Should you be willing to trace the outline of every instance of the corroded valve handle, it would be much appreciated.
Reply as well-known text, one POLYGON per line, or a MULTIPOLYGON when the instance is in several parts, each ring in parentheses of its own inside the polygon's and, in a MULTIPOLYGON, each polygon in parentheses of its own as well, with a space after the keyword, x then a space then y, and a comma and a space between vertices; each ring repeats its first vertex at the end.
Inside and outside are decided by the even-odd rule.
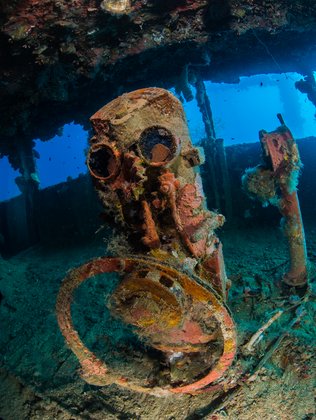
POLYGON ((156 395, 167 395, 171 393, 192 393, 203 388, 222 377, 233 361, 236 350, 235 326, 228 312, 210 288, 206 288, 200 279, 196 277, 192 278, 185 274, 169 266, 158 261, 144 258, 112 258, 102 257, 91 261, 69 272, 62 284, 58 295, 56 304, 58 324, 68 345, 77 357, 81 366, 83 379, 92 384, 100 386, 114 384, 136 391, 156 395), (141 267, 148 266, 150 269, 164 271, 174 278, 187 293, 191 294, 193 300, 200 302, 209 308, 220 327, 223 339, 223 352, 210 372, 202 378, 188 385, 162 388, 158 387, 146 387, 126 378, 121 374, 113 372, 84 345, 73 325, 71 314, 71 304, 74 291, 84 281, 99 274, 115 272, 120 273, 130 273, 141 267))

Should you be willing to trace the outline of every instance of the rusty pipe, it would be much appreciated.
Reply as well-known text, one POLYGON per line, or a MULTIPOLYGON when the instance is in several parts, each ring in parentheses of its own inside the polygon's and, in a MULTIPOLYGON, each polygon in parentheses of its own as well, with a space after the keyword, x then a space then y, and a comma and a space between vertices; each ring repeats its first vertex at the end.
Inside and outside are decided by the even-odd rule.
POLYGON ((308 263, 303 223, 300 208, 297 192, 297 183, 299 171, 301 167, 301 163, 297 145, 290 131, 285 125, 281 114, 278 114, 278 118, 282 125, 278 129, 271 133, 267 133, 263 131, 259 133, 260 140, 267 165, 271 168, 276 187, 279 189, 278 198, 276 204, 283 218, 284 233, 288 242, 290 261, 290 269, 283 277, 283 282, 290 286, 300 287, 306 285, 308 276, 307 271, 308 263))
POLYGON ((298 191, 289 192, 287 185, 280 185, 281 197, 278 202, 278 208, 283 217, 283 223, 284 233, 288 241, 290 258, 290 269, 283 277, 283 281, 288 285, 297 287, 304 286, 307 281, 307 254, 303 224, 297 192, 298 191))
POLYGON ((89 151, 87 159, 87 165, 90 173, 93 178, 105 182, 109 182, 113 180, 118 174, 121 166, 120 159, 121 158, 120 153, 116 148, 111 145, 107 143, 98 143, 92 145, 89 151))

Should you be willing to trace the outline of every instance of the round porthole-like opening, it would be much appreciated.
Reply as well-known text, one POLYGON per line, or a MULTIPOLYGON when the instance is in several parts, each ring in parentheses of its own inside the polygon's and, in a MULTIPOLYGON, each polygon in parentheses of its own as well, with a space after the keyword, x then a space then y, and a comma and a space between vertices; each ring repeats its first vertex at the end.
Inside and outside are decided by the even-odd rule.
POLYGON ((143 156, 151 165, 156 166, 161 166, 166 164, 172 160, 175 156, 177 152, 177 142, 174 136, 166 129, 162 127, 155 126, 145 129, 140 136, 140 142, 139 144, 140 150, 143 156))
POLYGON ((117 173, 119 169, 119 159, 111 147, 107 145, 102 144, 92 146, 89 153, 87 162, 91 175, 96 178, 106 181, 111 180, 117 173))

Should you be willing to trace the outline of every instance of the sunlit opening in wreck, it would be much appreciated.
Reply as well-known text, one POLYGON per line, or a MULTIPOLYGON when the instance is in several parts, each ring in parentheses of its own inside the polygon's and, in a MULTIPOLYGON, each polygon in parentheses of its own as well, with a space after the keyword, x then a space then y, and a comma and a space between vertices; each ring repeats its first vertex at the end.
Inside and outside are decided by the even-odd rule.
MULTIPOLYGON (((247 77, 241 77, 238 84, 204 82, 211 104, 217 138, 223 138, 226 146, 242 143, 252 143, 258 141, 258 132, 263 128, 269 131, 274 129, 276 124, 276 114, 281 112, 286 124, 290 127, 295 138, 302 138, 314 135, 316 128, 316 122, 314 105, 309 100, 306 95, 300 92, 295 86, 295 82, 302 80, 302 75, 296 73, 268 74, 247 77)), ((196 100, 183 104, 185 109, 193 142, 195 143, 205 136, 204 126, 196 100)))
POLYGON ((20 191, 14 179, 20 175, 18 170, 14 170, 10 164, 7 157, 0 158, 0 174, 1 180, 0 197, 0 201, 4 201, 19 195, 20 191))
POLYGON ((34 140, 36 144, 35 149, 39 155, 37 162, 38 175, 40 182, 40 188, 45 188, 77 177, 81 174, 87 172, 85 150, 88 145, 88 133, 79 125, 72 123, 64 126, 61 135, 56 135, 53 139, 44 142, 39 139, 34 140))

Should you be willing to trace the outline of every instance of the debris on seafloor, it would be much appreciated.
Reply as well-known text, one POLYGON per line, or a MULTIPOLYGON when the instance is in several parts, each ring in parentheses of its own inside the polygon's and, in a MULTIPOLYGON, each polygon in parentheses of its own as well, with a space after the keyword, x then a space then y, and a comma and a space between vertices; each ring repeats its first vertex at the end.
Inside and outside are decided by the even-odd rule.
POLYGON ((263 335, 263 334, 270 326, 274 322, 283 314, 283 310, 279 310, 261 327, 259 329, 251 338, 247 344, 243 346, 243 352, 246 354, 251 354, 253 351, 256 344, 262 339, 263 335))
POLYGON ((200 165, 199 151, 192 146, 182 105, 169 91, 157 88, 147 88, 125 94, 109 103, 91 117, 94 132, 87 160, 89 170, 107 214, 112 215, 123 228, 129 248, 125 255, 117 257, 105 257, 93 260, 70 272, 62 284, 57 300, 57 316, 60 328, 69 346, 78 358, 82 368, 82 377, 91 384, 106 385, 113 383, 132 390, 157 395, 198 392, 223 376, 232 363, 236 352, 236 332, 233 320, 224 304, 229 283, 226 276, 221 243, 213 231, 224 224, 224 216, 207 210, 200 177, 196 167, 200 165), (152 348, 161 352, 170 365, 169 380, 162 382, 158 378, 154 381, 142 383, 134 378, 130 378, 108 366, 84 345, 73 325, 71 314, 72 295, 76 288, 87 279, 101 273, 118 273, 123 277, 108 302, 111 312, 127 324, 136 327, 137 336, 152 348))
POLYGON ((299 172, 302 165, 300 159, 298 148, 290 131, 284 124, 282 116, 278 113, 278 117, 282 125, 276 131, 269 133, 262 131, 260 133, 260 140, 263 150, 264 160, 264 164, 251 169, 248 169, 243 177, 243 184, 245 189, 250 196, 256 197, 265 205, 272 204, 277 206, 280 212, 283 217, 282 222, 283 230, 289 244, 290 264, 290 268, 283 278, 284 283, 290 286, 301 287, 306 285, 308 278, 308 264, 304 230, 297 192, 297 188, 299 172))

